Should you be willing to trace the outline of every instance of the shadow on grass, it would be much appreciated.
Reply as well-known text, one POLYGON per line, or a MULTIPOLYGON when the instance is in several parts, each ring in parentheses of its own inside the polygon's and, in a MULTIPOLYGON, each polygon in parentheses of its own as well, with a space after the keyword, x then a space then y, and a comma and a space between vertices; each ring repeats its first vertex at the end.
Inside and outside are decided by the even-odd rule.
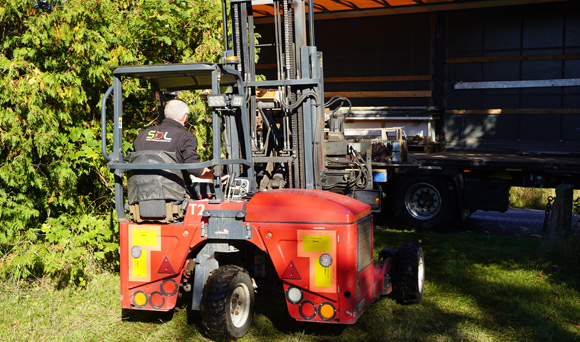
POLYGON ((138 310, 122 309, 121 316, 121 320, 129 322, 135 322, 152 323, 163 324, 168 322, 172 320, 174 315, 174 309, 167 312, 149 311, 142 310, 138 310))
POLYGON ((580 341, 580 293, 573 287, 580 282, 576 267, 569 263, 555 268, 552 261, 536 254, 538 239, 529 239, 485 236, 473 234, 444 234, 377 231, 375 235, 375 247, 385 244, 395 245, 402 240, 421 240, 426 256, 426 278, 431 288, 436 289, 436 293, 426 292, 424 302, 419 309, 430 313, 417 312, 410 320, 425 319, 424 323, 413 322, 422 333, 418 340, 433 339, 437 336, 444 336, 453 340, 470 339, 476 340, 489 339, 484 336, 489 333, 491 340, 580 341), (434 327, 430 333, 428 327, 434 327))
MULTIPOLYGON (((580 336, 564 328, 568 319, 580 317, 580 310, 570 307, 570 303, 558 298, 558 291, 550 290, 543 287, 536 287, 528 285, 517 285, 507 282, 490 280, 474 272, 463 270, 463 279, 460 290, 462 295, 473 300, 482 317, 473 323, 485 330, 497 333, 498 337, 504 340, 514 341, 519 339, 537 341, 578 341, 580 336)), ((457 284, 436 280, 440 286, 452 286, 457 284)))

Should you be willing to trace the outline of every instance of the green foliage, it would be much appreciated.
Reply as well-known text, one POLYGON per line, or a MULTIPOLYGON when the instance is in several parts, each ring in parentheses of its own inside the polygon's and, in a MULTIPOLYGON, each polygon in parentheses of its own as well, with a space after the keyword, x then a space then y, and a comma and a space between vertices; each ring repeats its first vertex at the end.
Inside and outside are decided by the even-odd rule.
MULTIPOLYGON (((580 197, 578 197, 574 199, 573 204, 573 215, 579 218, 580 218, 580 197)), ((576 222, 576 226, 579 227, 580 227, 580 219, 576 222)))
MULTIPOLYGON (((551 188, 533 188, 515 187, 511 187, 510 192, 510 207, 515 208, 536 209, 545 210, 548 199, 549 196, 556 197, 555 189, 551 188)), ((574 190, 574 197, 577 197, 574 201, 574 211, 576 216, 580 216, 580 190, 574 190)))
POLYGON ((510 207, 515 208, 537 209, 544 210, 546 209, 546 205, 548 201, 548 196, 555 196, 555 189, 533 188, 515 187, 511 187, 510 192, 510 207))
MULTIPOLYGON (((112 67, 130 64, 155 64, 173 62, 217 61, 221 48, 221 6, 219 1, 76 0, 58 1, 8 0, 0 4, 0 278, 25 278, 49 275, 65 283, 83 284, 91 267, 98 263, 111 261, 117 249, 116 223, 113 217, 113 179, 101 154, 100 137, 100 102, 102 95, 110 85, 112 67)), ((155 107, 152 94, 148 87, 135 81, 125 86, 129 114, 124 126, 129 141, 144 126, 155 123, 155 107)), ((196 120, 194 129, 204 137, 210 135, 207 120, 196 120)), ((205 118, 204 108, 199 108, 200 116, 205 118)))

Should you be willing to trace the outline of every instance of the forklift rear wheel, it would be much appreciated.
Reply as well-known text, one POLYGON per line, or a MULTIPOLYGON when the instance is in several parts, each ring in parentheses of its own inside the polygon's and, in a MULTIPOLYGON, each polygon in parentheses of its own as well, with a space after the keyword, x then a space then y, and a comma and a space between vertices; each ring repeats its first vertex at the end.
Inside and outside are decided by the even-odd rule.
POLYGON ((424 281, 424 260, 422 247, 415 243, 405 243, 400 245, 395 254, 394 259, 392 279, 393 285, 393 289, 391 296, 400 304, 413 304, 420 303, 423 297, 424 281))
POLYGON ((254 290, 252 281, 248 273, 243 268, 232 265, 227 265, 219 268, 210 275, 204 287, 201 302, 201 309, 202 323, 205 331, 210 338, 219 341, 227 341, 241 337, 245 335, 249 329, 252 321, 254 309, 254 290))

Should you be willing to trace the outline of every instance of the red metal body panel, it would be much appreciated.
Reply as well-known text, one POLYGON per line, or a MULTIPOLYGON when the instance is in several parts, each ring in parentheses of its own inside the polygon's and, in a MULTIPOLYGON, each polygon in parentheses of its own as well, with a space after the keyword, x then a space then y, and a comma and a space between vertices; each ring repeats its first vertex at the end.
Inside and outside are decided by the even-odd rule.
POLYGON ((251 226, 252 238, 247 240, 269 255, 286 292, 290 286, 299 288, 302 293, 302 300, 294 304, 287 301, 289 314, 296 320, 347 324, 354 323, 371 303, 381 295, 388 293, 391 288, 384 288, 384 275, 390 267, 390 262, 373 265, 371 208, 367 205, 344 196, 322 191, 293 189, 268 191, 255 194, 249 201, 228 201, 221 203, 211 203, 207 200, 191 201, 182 224, 144 224, 124 223, 120 224, 121 236, 121 287, 122 307, 132 309, 166 311, 175 307, 177 295, 171 291, 173 283, 162 285, 172 280, 179 285, 185 270, 187 257, 193 257, 206 241, 201 232, 209 221, 203 215, 204 211, 221 210, 247 211, 243 225, 251 226), (320 310, 323 303, 329 304, 336 312, 331 319, 320 316, 320 310), (147 297, 146 305, 136 305, 133 297, 139 291, 147 297), (132 249, 139 245, 140 255, 132 255, 132 249), (361 244, 362 230, 366 238, 361 244), (361 258, 367 260, 361 267, 361 258), (360 228, 361 224, 366 225, 366 230, 360 228))
MULTIPOLYGON (((123 308, 146 310, 166 311, 175 308, 177 295, 167 296, 162 293, 161 288, 162 282, 167 279, 173 279, 179 286, 186 263, 187 256, 193 250, 201 246, 206 239, 201 237, 200 229, 202 222, 208 223, 202 215, 204 210, 242 210, 246 202, 242 201, 225 202, 217 204, 211 204, 208 199, 201 201, 192 201, 189 205, 182 224, 146 224, 120 223, 120 233, 121 303, 123 308), (148 300, 147 304, 141 307, 134 304, 132 295, 141 290, 149 299, 154 292, 161 292, 163 300, 163 307, 152 307, 148 300), (135 259, 131 254, 131 249, 137 245, 141 250, 141 256, 135 259)), ((253 238, 248 240, 264 251, 266 247, 258 234, 253 234, 253 238)))
POLYGON ((181 273, 185 265, 186 257, 190 250, 190 245, 194 236, 198 235, 199 225, 168 225, 120 223, 120 238, 121 296, 122 308, 168 311, 176 305, 177 295, 163 295, 163 305, 159 308, 150 307, 150 299, 142 308, 134 304, 132 298, 135 291, 143 291, 149 299, 154 292, 161 292, 161 283, 166 279, 173 279, 178 286, 181 279, 181 273), (141 256, 137 259, 130 254, 133 247, 138 245, 141 250, 141 256))
POLYGON ((246 207, 248 214, 247 221, 276 222, 321 222, 344 223, 353 223, 366 216, 371 213, 370 207, 363 203, 342 195, 324 191, 301 189, 285 189, 256 193, 248 203, 246 207))
POLYGON ((354 323, 365 310, 383 291, 378 284, 383 284, 383 274, 375 278, 373 263, 358 272, 358 223, 367 220, 372 220, 370 206, 344 196, 316 190, 277 190, 257 194, 246 204, 247 222, 259 231, 279 276, 283 281, 285 292, 291 285, 302 289, 303 298, 300 302, 293 304, 287 300, 288 309, 291 316, 298 320, 349 324, 354 323), (329 303, 336 309, 336 315, 332 320, 325 319, 318 314, 323 303, 329 303), (333 262, 328 268, 321 265, 320 258, 324 255, 329 255, 333 262))

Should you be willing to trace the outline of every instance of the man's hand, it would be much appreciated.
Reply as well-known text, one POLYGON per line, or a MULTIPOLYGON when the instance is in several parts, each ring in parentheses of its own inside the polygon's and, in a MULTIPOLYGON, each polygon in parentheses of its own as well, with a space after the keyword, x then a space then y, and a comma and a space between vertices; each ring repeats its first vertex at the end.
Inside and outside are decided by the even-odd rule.
POLYGON ((208 168, 204 168, 204 169, 201 175, 197 177, 193 175, 190 175, 190 179, 195 183, 209 183, 213 182, 214 173, 208 168))
POLYGON ((208 167, 204 168, 202 174, 197 178, 206 179, 213 179, 214 175, 212 171, 208 168, 206 168, 208 167))
POLYGON ((230 175, 222 175, 221 178, 221 184, 224 185, 227 183, 230 177, 230 175))

